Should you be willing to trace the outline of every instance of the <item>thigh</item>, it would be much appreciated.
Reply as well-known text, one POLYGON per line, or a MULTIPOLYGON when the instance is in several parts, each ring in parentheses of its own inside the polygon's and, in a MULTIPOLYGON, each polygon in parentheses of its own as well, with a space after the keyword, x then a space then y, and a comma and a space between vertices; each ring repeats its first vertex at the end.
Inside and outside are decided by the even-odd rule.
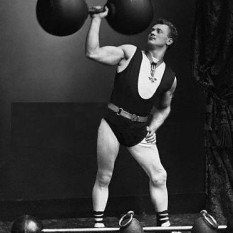
POLYGON ((129 151, 134 158, 145 171, 150 177, 153 173, 155 173, 165 169, 161 163, 161 162, 158 150, 156 144, 146 143, 145 140, 143 140, 144 142, 128 148, 129 151))
POLYGON ((107 122, 103 119, 102 119, 98 130, 97 147, 97 157, 98 169, 102 170, 103 171, 111 171, 113 170, 115 161, 119 151, 119 143, 115 135, 107 122))

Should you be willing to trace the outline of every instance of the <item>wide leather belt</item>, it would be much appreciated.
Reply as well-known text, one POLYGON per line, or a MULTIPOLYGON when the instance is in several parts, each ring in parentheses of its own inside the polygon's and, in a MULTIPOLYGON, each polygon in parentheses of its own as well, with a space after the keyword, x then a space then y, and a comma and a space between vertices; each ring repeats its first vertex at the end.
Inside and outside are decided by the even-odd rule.
POLYGON ((109 103, 108 106, 108 108, 115 112, 116 112, 117 115, 120 115, 126 118, 132 120, 130 121, 145 122, 148 120, 148 117, 136 116, 138 115, 132 114, 130 113, 121 108, 120 108, 117 106, 111 103, 109 103))

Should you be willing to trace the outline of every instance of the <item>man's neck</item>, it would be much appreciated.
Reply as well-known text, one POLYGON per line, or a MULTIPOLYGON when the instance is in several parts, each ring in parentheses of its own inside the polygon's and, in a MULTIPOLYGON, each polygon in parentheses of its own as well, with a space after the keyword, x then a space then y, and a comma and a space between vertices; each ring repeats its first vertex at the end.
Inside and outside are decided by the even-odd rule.
POLYGON ((166 48, 162 47, 160 48, 153 49, 147 48, 147 52, 151 55, 151 58, 154 58, 160 61, 163 61, 163 58, 165 54, 166 50, 166 48))

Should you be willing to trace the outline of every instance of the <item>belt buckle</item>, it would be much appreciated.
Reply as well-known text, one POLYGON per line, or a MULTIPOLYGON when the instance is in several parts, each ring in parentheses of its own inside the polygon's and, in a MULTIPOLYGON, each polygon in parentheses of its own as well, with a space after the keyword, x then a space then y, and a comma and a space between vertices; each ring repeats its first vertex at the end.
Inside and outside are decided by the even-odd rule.
POLYGON ((122 108, 119 108, 116 114, 119 115, 120 115, 123 110, 122 108))
POLYGON ((133 121, 138 121, 139 118, 140 117, 135 114, 132 114, 131 119, 133 121))

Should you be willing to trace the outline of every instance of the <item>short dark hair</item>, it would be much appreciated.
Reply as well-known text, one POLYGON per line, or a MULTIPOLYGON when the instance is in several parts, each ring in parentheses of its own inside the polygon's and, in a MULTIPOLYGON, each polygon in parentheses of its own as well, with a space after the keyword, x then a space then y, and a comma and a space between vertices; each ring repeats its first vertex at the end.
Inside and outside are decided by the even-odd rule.
POLYGON ((154 25, 159 24, 163 24, 168 26, 170 30, 169 38, 170 36, 173 40, 173 44, 171 45, 174 45, 178 38, 178 32, 175 26, 169 21, 163 18, 161 18, 157 19, 154 23, 154 25))

